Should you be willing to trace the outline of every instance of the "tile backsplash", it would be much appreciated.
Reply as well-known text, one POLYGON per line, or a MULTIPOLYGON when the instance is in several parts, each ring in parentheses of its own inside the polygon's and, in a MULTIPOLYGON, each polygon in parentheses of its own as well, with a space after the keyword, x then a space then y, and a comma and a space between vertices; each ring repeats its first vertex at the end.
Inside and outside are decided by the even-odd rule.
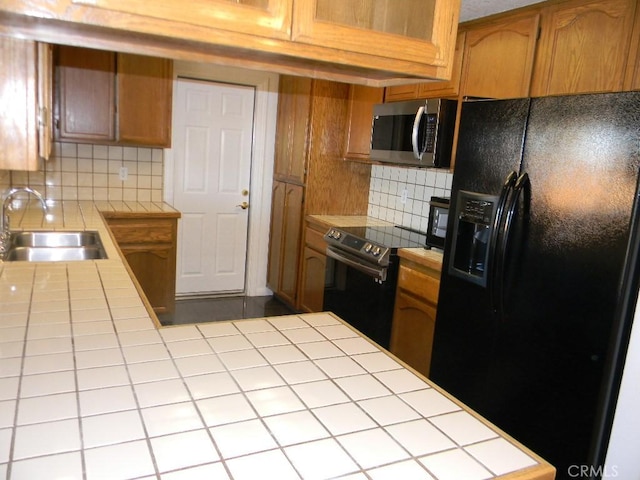
MULTIPOLYGON (((33 172, 0 170, 0 192, 10 187, 29 186, 39 191, 49 200, 140 201, 138 202, 163 201, 164 161, 164 150, 159 148, 112 146, 55 142, 53 146, 52 157, 40 170, 33 172), (122 167, 127 168, 127 178, 123 181, 119 175, 122 167)), ((446 170, 407 168, 391 166, 372 165, 368 205, 369 216, 424 232, 427 230, 430 196, 450 196, 453 174, 446 170)))
POLYGON ((143 202, 163 200, 163 150, 159 148, 112 146, 55 142, 53 146, 52 155, 49 161, 43 163, 40 170, 31 172, 21 171, 0 171, 0 187, 4 189, 10 187, 29 186, 39 191, 49 200, 81 200, 138 201, 143 202), (121 179, 121 170, 124 166, 126 170, 126 179, 121 179))
POLYGON ((429 201, 432 196, 449 197, 451 193, 451 187, 453 174, 447 170, 407 168, 388 166, 372 165, 369 194, 368 211, 369 216, 423 232, 427 231, 429 208, 429 201))

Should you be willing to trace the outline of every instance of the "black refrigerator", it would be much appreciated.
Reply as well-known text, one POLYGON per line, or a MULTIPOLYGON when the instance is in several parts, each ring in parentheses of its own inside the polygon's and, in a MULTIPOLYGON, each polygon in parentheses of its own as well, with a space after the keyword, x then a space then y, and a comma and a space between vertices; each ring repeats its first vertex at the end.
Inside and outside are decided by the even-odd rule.
POLYGON ((432 380, 558 468, 556 478, 600 477, 638 290, 638 172, 640 164, 640 92, 501 100, 466 101, 462 108, 430 374, 432 380))

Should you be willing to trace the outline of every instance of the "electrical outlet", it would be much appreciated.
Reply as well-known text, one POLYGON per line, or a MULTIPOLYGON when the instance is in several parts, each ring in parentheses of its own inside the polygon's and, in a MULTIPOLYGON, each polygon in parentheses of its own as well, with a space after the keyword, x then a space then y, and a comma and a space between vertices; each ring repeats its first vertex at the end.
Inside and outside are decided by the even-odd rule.
POLYGON ((407 189, 403 189, 401 193, 401 202, 402 204, 406 204, 408 196, 408 192, 407 189))
POLYGON ((124 166, 122 166, 119 171, 119 177, 121 181, 124 181, 128 179, 128 168, 124 166))

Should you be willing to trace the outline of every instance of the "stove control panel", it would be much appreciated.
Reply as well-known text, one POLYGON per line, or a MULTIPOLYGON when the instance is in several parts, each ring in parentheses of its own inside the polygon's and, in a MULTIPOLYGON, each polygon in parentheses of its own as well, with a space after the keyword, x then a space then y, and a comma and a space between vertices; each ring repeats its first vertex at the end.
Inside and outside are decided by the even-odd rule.
POLYGON ((390 250, 389 248, 362 238, 358 236, 340 230, 332 227, 324 236, 325 241, 329 244, 356 255, 369 261, 380 265, 385 264, 388 260, 390 250))

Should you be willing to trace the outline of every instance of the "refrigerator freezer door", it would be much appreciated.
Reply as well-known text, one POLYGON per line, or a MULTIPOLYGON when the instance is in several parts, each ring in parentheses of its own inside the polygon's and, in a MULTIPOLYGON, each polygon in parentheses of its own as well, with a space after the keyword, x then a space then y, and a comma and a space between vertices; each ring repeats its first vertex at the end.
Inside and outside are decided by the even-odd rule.
MULTIPOLYGON (((488 289, 459 277, 451 275, 443 268, 439 298, 430 378, 476 407, 486 400, 486 387, 493 346, 497 332, 495 318, 488 289)), ((529 98, 512 100, 466 102, 462 108, 461 121, 456 163, 453 180, 450 212, 458 210, 458 191, 468 191, 499 196, 509 172, 519 171, 530 102, 529 98)), ((453 261, 452 250, 453 235, 447 235, 442 265, 447 266, 453 261)), ((457 219, 455 215, 449 215, 448 232, 453 232, 457 219)))

